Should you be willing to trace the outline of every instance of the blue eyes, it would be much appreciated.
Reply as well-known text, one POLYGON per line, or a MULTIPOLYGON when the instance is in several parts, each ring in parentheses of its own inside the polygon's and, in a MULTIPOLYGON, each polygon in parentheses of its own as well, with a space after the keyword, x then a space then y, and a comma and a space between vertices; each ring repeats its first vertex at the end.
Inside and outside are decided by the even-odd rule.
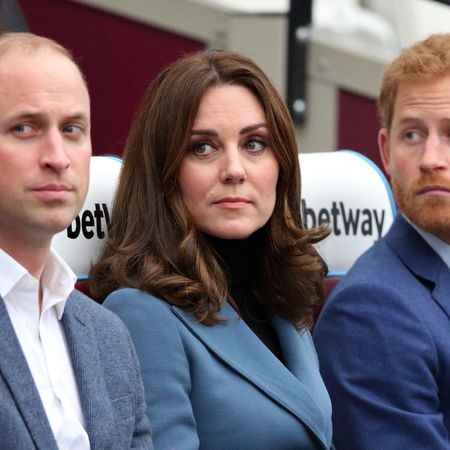
POLYGON ((412 131, 408 132, 406 132, 405 135, 406 140, 410 141, 417 140, 418 137, 420 136, 418 132, 412 131))
POLYGON ((20 124, 21 125, 17 125, 12 128, 12 131, 21 135, 29 133, 32 129, 30 125, 20 124))
POLYGON ((246 149, 251 152, 259 152, 264 150, 266 146, 266 143, 262 141, 258 140, 250 140, 245 146, 246 149))
MULTIPOLYGON (((36 137, 46 133, 42 126, 31 123, 23 123, 12 126, 9 131, 16 136, 21 139, 28 139, 36 137)), ((79 139, 83 137, 85 132, 83 126, 74 124, 70 124, 63 127, 61 131, 68 139, 75 140, 79 139)))
MULTIPOLYGON (((218 151, 210 142, 206 141, 200 141, 195 143, 190 147, 190 151, 191 151, 200 157, 207 157, 213 154, 218 151)), ((243 148, 251 155, 258 155, 266 149, 267 145, 265 141, 261 139, 252 138, 245 142, 243 148)))
POLYGON ((82 127, 75 125, 69 125, 65 127, 64 126, 63 131, 64 133, 71 136, 72 138, 76 138, 81 136, 82 134, 83 136, 83 131, 82 127))
POLYGON ((214 149, 212 145, 206 142, 197 142, 192 148, 193 151, 199 155, 203 156, 207 156, 211 154, 212 153, 214 149))

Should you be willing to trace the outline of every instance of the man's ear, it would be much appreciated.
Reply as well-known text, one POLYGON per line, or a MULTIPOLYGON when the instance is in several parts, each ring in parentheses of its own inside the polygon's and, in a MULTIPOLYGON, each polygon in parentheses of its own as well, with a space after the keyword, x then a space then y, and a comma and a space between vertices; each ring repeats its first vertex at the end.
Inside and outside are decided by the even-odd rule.
POLYGON ((383 128, 379 131, 378 138, 378 142, 381 158, 386 171, 390 176, 390 155, 389 134, 387 128, 383 128))

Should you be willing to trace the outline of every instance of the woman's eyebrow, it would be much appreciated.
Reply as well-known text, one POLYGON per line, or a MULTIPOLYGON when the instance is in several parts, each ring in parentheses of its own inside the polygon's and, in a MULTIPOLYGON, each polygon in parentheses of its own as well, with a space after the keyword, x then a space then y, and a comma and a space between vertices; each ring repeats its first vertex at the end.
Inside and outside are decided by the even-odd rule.
POLYGON ((240 135, 243 135, 253 131, 262 127, 267 128, 267 124, 265 123, 260 123, 258 124, 249 126, 244 128, 240 131, 240 135))
MULTIPOLYGON (((259 123, 257 124, 245 127, 240 131, 239 135, 244 135, 253 131, 260 128, 267 128, 267 124, 265 123, 259 123)), ((218 137, 218 133, 217 132, 213 130, 204 129, 200 129, 198 130, 192 130, 191 134, 194 135, 201 135, 205 136, 218 137)))
POLYGON ((203 135, 207 136, 218 137, 218 133, 217 132, 213 130, 209 130, 205 129, 206 130, 192 130, 192 135, 203 135))

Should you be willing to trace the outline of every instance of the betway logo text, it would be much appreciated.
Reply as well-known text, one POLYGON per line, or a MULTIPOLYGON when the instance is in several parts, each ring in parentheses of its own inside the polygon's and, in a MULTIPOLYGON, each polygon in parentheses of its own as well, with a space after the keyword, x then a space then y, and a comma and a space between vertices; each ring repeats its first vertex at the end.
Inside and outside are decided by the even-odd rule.
POLYGON ((371 237, 376 232, 376 238, 380 237, 382 233, 385 216, 385 210, 350 208, 346 208, 343 202, 331 202, 331 208, 322 208, 318 211, 307 207, 306 201, 302 198, 302 209, 305 226, 309 229, 326 222, 331 224, 333 233, 337 236, 342 234, 349 235, 356 235, 360 233, 364 236, 370 235, 371 237))
POLYGON ((93 212, 89 210, 86 210, 81 213, 81 219, 79 214, 67 229, 67 236, 71 239, 75 239, 82 233, 86 239, 92 239, 95 235, 100 239, 105 239, 105 230, 109 230, 110 221, 108 209, 105 203, 100 204, 96 203, 93 212))

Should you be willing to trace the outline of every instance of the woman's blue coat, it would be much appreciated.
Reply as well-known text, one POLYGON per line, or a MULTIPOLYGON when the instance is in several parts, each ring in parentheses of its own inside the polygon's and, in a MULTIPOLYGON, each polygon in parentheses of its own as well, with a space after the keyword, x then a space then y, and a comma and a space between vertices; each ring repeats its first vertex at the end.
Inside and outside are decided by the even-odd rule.
POLYGON ((131 333, 139 359, 146 393, 147 413, 152 427, 155 450, 282 450, 289 449, 304 450, 329 449, 331 444, 331 404, 319 373, 316 354, 308 331, 299 334, 291 323, 277 316, 273 323, 279 338, 285 364, 284 366, 239 317, 229 304, 224 305, 218 316, 228 320, 209 327, 199 323, 191 313, 145 293, 134 289, 122 289, 111 294, 104 304, 124 321, 131 333))

